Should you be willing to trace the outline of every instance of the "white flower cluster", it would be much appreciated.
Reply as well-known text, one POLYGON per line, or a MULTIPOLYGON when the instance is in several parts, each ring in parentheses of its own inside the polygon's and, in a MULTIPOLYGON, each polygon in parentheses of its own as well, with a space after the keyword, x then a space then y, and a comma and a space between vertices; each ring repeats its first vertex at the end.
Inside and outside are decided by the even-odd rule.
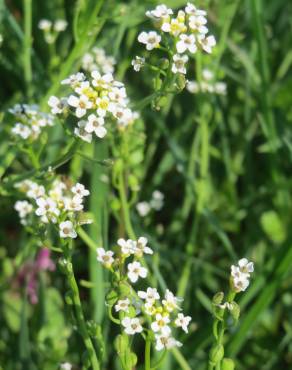
POLYGON ((226 95, 227 89, 227 84, 221 81, 218 82, 214 81, 214 73, 208 69, 203 69, 202 74, 202 80, 201 82, 193 81, 191 80, 187 81, 186 87, 189 92, 195 94, 200 92, 205 93, 214 93, 220 95, 226 95))
POLYGON ((158 211, 162 209, 164 202, 164 195, 159 190, 155 190, 152 194, 152 198, 151 198, 150 202, 144 201, 137 203, 136 207, 137 211, 141 217, 146 217, 152 209, 153 210, 158 211))
POLYGON ((59 33, 65 31, 68 25, 67 21, 63 19, 57 19, 57 20, 53 22, 47 19, 41 19, 38 24, 38 28, 43 31, 45 40, 48 44, 53 44, 56 40, 57 37, 59 33))
MULTIPOLYGON (((171 69, 174 74, 178 73, 182 74, 186 74, 186 68, 185 66, 189 59, 188 53, 191 55, 196 53, 199 48, 210 54, 216 43, 215 37, 208 34, 206 11, 196 8, 193 4, 188 3, 184 10, 179 10, 176 17, 173 16, 174 11, 163 4, 158 6, 153 10, 146 12, 146 16, 152 19, 158 31, 141 32, 138 37, 138 41, 146 46, 146 50, 150 51, 156 48, 168 48, 172 56, 171 65, 171 69)), ((145 59, 137 56, 132 62, 135 71, 139 71, 145 62, 145 59)))
POLYGON ((60 237, 65 238, 75 238, 78 236, 74 228, 80 224, 80 215, 84 208, 84 198, 89 195, 89 191, 82 184, 77 183, 73 186, 67 182, 62 181, 61 179, 57 178, 49 185, 47 189, 42 185, 30 180, 25 180, 15 185, 15 186, 20 192, 24 192, 29 201, 25 200, 15 202, 15 209, 19 214, 19 216, 23 225, 33 224, 32 216, 34 215, 38 216, 40 221, 45 224, 51 223, 58 224, 60 237))
POLYGON ((54 117, 51 115, 40 111, 38 105, 17 104, 12 108, 8 111, 14 116, 16 121, 14 125, 11 130, 11 133, 16 137, 26 140, 34 141, 38 138, 42 131, 45 127, 54 125, 54 117))
POLYGON ((137 282, 139 278, 147 278, 148 271, 137 259, 141 258, 144 254, 153 254, 152 249, 147 246, 148 241, 145 237, 141 237, 136 241, 132 240, 119 239, 117 243, 119 248, 117 255, 112 251, 106 251, 102 248, 97 248, 97 260, 100 262, 114 274, 121 277, 127 277, 130 289, 129 294, 119 297, 114 306, 115 311, 119 313, 122 325, 126 334, 133 335, 137 333, 141 333, 145 330, 151 330, 155 338, 155 347, 157 351, 164 349, 168 349, 183 345, 175 339, 172 334, 172 329, 179 327, 188 334, 188 326, 191 320, 191 316, 184 316, 179 305, 181 299, 175 296, 168 288, 162 298, 156 288, 147 287, 146 291, 140 290, 136 292, 130 284, 137 282), (125 260, 132 255, 133 261, 124 266, 125 260), (147 322, 149 328, 145 327, 147 322))
POLYGON ((66 97, 59 98, 55 96, 50 97, 48 103, 53 114, 62 114, 70 111, 79 120, 75 128, 74 133, 84 141, 91 142, 94 133, 98 138, 103 138, 107 133, 107 129, 104 127, 106 118, 113 119, 117 124, 119 129, 123 129, 134 122, 138 115, 129 108, 129 102, 124 84, 122 82, 116 81, 111 73, 102 74, 96 70, 91 72, 89 79, 87 79, 84 73, 77 73, 62 81, 62 85, 69 85, 73 93, 66 97))
POLYGON ((254 265, 253 263, 248 261, 246 258, 243 258, 238 261, 238 265, 237 266, 233 265, 231 267, 231 279, 232 285, 235 291, 238 292, 245 291, 249 285, 250 274, 254 271, 254 265))
POLYGON ((113 73, 114 73, 114 66, 116 62, 115 58, 111 56, 107 56, 104 49, 96 47, 93 47, 91 51, 87 53, 85 53, 82 59, 81 64, 82 62, 81 67, 84 71, 89 72, 91 72, 95 70, 102 74, 113 73))

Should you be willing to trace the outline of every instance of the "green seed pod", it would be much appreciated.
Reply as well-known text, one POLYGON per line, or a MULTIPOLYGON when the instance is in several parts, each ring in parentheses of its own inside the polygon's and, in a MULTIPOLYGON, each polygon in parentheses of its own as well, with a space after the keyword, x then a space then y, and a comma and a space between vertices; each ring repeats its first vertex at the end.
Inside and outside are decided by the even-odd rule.
POLYGON ((116 291, 112 290, 106 295, 106 301, 109 306, 113 306, 115 304, 118 299, 118 295, 116 291))
POLYGON ((232 306, 232 309, 230 311, 232 316, 236 323, 238 321, 240 314, 240 309, 239 305, 235 302, 233 302, 235 301, 231 302, 232 306))
POLYGON ((155 91, 161 90, 160 89, 162 85, 162 81, 158 76, 154 78, 153 77, 152 83, 153 81, 153 87, 155 91))
POLYGON ((168 69, 169 65, 169 60, 165 58, 163 58, 159 60, 158 63, 158 67, 164 70, 168 69))
POLYGON ((123 282, 122 281, 119 285, 119 290, 120 296, 127 297, 129 297, 131 292, 131 288, 127 283, 123 282))
POLYGON ((224 349, 223 345, 219 344, 215 345, 211 348, 209 358, 211 364, 215 365, 221 361, 223 359, 224 355, 224 349))
POLYGON ((185 76, 181 74, 178 74, 176 80, 176 82, 178 90, 183 90, 185 88, 186 82, 185 76))
POLYGON ((212 303, 216 305, 221 304, 223 301, 224 297, 224 293, 223 292, 219 292, 217 293, 213 296, 212 303))
POLYGON ((224 370, 233 370, 235 369, 235 365, 233 360, 229 358, 224 358, 222 361, 222 365, 221 369, 224 370))
POLYGON ((65 297, 65 301, 67 305, 73 305, 73 301, 72 294, 71 292, 66 292, 65 297))
POLYGON ((121 334, 117 336, 114 342, 114 346, 116 350, 119 355, 123 354, 128 348, 129 343, 128 336, 125 334, 121 334))

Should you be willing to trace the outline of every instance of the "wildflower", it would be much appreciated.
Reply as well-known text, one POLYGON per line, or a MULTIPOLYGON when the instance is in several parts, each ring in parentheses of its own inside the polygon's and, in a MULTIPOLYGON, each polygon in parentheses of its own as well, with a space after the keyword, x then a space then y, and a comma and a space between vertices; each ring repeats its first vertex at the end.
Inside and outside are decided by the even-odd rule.
POLYGON ((134 241, 130 239, 126 240, 121 238, 117 241, 117 243, 120 247, 121 248, 121 252, 124 256, 128 256, 135 253, 135 246, 136 248, 134 241))
POLYGON ((91 73, 92 81, 92 85, 97 88, 100 89, 106 89, 110 87, 110 85, 113 81, 113 77, 111 73, 109 73, 102 75, 97 71, 92 71, 91 73))
POLYGON ((202 47, 204 51, 205 51, 210 54, 211 53, 213 48, 216 44, 216 41, 214 36, 213 35, 205 37, 205 35, 200 35, 199 37, 198 35, 198 40, 202 47))
POLYGON ((249 262, 246 258, 243 258, 238 261, 238 265, 241 272, 247 274, 249 277, 250 273, 254 272, 254 266, 253 262, 249 262))
POLYGON ((45 190, 44 186, 40 185, 37 184, 32 182, 29 189, 26 194, 29 198, 31 198, 36 199, 44 196, 45 194, 45 190))
POLYGON ((249 281, 250 275, 254 270, 254 266, 252 262, 250 262, 245 258, 243 258, 238 261, 238 266, 232 265, 231 268, 231 279, 232 285, 236 292, 238 292, 245 291, 249 285, 249 281))
POLYGON ((83 198, 78 195, 76 195, 72 198, 65 198, 64 200, 65 210, 70 211, 81 211, 83 208, 83 203, 82 205, 83 199, 83 198))
POLYGON ((110 251, 105 251, 104 248, 97 248, 97 260, 103 264, 106 268, 110 268, 114 261, 113 254, 114 256, 114 252, 110 251))
POLYGON ((71 364, 67 362, 66 363, 62 363, 60 366, 60 369, 63 370, 72 370, 72 364, 71 364))
POLYGON ((146 291, 138 291, 138 296, 142 299, 146 300, 148 304, 149 303, 154 303, 155 301, 160 299, 160 296, 156 288, 154 288, 148 287, 146 291))
POLYGON ((125 317, 121 322, 125 329, 125 333, 129 335, 133 335, 137 333, 141 333, 143 331, 143 327, 141 325, 139 318, 135 318, 125 317))
POLYGON ((192 31, 196 31, 200 34, 204 35, 208 33, 208 28, 204 25, 207 23, 207 19, 202 15, 194 15, 189 17, 189 26, 192 31))
POLYGON ((69 85, 74 88, 74 87, 79 86, 80 83, 85 80, 86 77, 85 77, 84 73, 78 72, 78 73, 70 75, 69 77, 61 81, 61 84, 65 85, 69 85))
POLYGON ((146 278, 148 271, 147 269, 141 266, 140 262, 134 261, 133 263, 129 263, 127 267, 128 271, 127 275, 131 282, 133 283, 137 282, 137 281, 139 277, 144 278, 146 278))
POLYGON ((170 17, 168 16, 173 14, 173 13, 172 9, 168 8, 167 7, 167 6, 163 4, 161 5, 157 5, 155 9, 150 11, 146 11, 146 16, 153 19, 158 20, 170 17))
POLYGON ((152 198, 150 202, 151 207, 157 211, 158 211, 163 207, 164 197, 163 193, 158 190, 155 190, 152 194, 152 198))
POLYGON ((77 126, 74 130, 75 135, 76 135, 82 139, 82 140, 90 143, 92 140, 92 134, 88 133, 85 129, 87 122, 83 120, 82 120, 77 123, 78 128, 77 126))
POLYGON ((76 186, 75 184, 71 189, 72 193, 73 193, 81 197, 88 196, 90 193, 85 187, 83 184, 77 183, 76 182, 76 186))
POLYGON ((47 32, 50 31, 50 30, 52 26, 52 22, 46 19, 41 19, 38 24, 38 28, 42 30, 47 32))
POLYGON ((159 44, 161 40, 161 36, 156 33, 158 32, 152 31, 148 32, 143 32, 139 34, 138 39, 139 42, 144 44, 146 45, 146 49, 149 50, 149 51, 159 47, 159 44))
POLYGON ((136 55, 135 59, 132 60, 131 64, 133 67, 133 69, 137 72, 139 72, 142 67, 144 66, 145 62, 145 58, 137 56, 136 55))
POLYGON ((85 131, 89 133, 95 132, 93 133, 95 133, 97 137, 102 138, 106 135, 107 131, 105 127, 103 127, 104 123, 104 121, 103 117, 98 117, 93 114, 91 114, 88 116, 88 120, 85 126, 85 131))
POLYGON ((171 21, 169 23, 168 21, 163 23, 161 27, 161 30, 164 32, 169 33, 175 37, 179 36, 179 35, 187 30, 187 29, 184 22, 183 22, 178 19, 171 19, 171 21))
POLYGON ((20 123, 16 123, 14 127, 12 128, 11 132, 16 135, 20 136, 23 139, 28 139, 32 132, 30 128, 25 125, 24 125, 20 123))
POLYGON ((154 332, 158 332, 164 330, 162 329, 169 326, 167 324, 171 323, 168 315, 162 315, 159 313, 155 315, 155 321, 151 323, 151 328, 154 332))
POLYGON ((115 308, 116 312, 122 311, 125 312, 129 312, 129 310, 130 300, 127 298, 123 300, 118 300, 117 305, 116 303, 115 308))
POLYGON ((189 59, 187 55, 182 55, 176 54, 173 56, 173 60, 172 69, 171 69, 173 73, 179 73, 186 74, 186 69, 185 65, 188 61, 188 59, 189 59))
POLYGON ((153 250, 149 247, 147 245, 148 241, 147 238, 143 237, 140 237, 136 243, 135 246, 134 250, 134 254, 138 257, 142 257, 144 253, 147 254, 153 254, 153 250))
POLYGON ((36 199, 36 203, 38 207, 34 213, 38 216, 42 216, 43 221, 48 223, 48 219, 51 218, 53 222, 57 222, 55 216, 59 216, 60 212, 55 201, 50 198, 47 198, 41 197, 36 199))
POLYGON ((137 203, 136 208, 140 216, 143 217, 147 216, 150 211, 151 211, 151 207, 149 203, 145 201, 137 203))
POLYGON ((188 50, 189 52, 194 53, 197 51, 196 40, 194 35, 192 34, 189 35, 185 34, 181 34, 179 37, 180 39, 181 40, 176 43, 176 48, 178 53, 181 54, 188 50))
POLYGON ((24 218, 33 211, 33 207, 28 201, 24 200, 25 201, 17 201, 14 206, 15 210, 19 213, 19 217, 23 219, 24 218))
POLYGON ((164 331, 164 332, 157 334, 155 334, 156 344, 155 348, 156 348, 157 351, 160 351, 164 349, 169 349, 182 346, 182 344, 178 341, 174 339, 168 331, 164 331))
POLYGON ((82 95, 79 97, 77 97, 73 95, 70 95, 68 99, 68 104, 73 107, 76 108, 76 117, 80 118, 84 116, 86 113, 87 109, 89 109, 92 107, 92 103, 88 98, 86 95, 82 95))
POLYGON ((54 26, 54 30, 57 32, 61 32, 66 30, 64 29, 66 29, 68 25, 67 21, 62 19, 59 19, 55 21, 54 26))
POLYGON ((191 317, 189 316, 185 316, 181 313, 178 313, 177 319, 175 320, 175 324, 177 327, 181 327, 187 334, 188 332, 188 326, 191 320, 191 317))
POLYGON ((174 310, 179 308, 178 303, 179 298, 175 297, 173 293, 167 289, 165 295, 164 300, 162 300, 162 303, 165 308, 168 312, 170 312, 174 311, 174 310))
POLYGON ((59 234, 61 238, 76 238, 77 236, 77 234, 73 226, 73 223, 70 221, 63 221, 65 222, 61 222, 59 226, 59 234))

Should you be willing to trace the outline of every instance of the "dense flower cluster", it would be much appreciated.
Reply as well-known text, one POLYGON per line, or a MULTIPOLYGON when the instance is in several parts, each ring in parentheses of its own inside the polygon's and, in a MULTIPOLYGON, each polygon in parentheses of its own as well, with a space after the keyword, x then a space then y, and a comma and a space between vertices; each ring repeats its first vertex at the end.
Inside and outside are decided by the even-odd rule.
POLYGON ((237 292, 245 291, 249 285, 250 274, 254 271, 254 265, 253 263, 248 261, 246 258, 243 258, 238 261, 238 265, 237 266, 233 265, 231 267, 231 282, 234 289, 237 292))
POLYGON ((200 92, 205 93, 214 93, 220 95, 226 95, 227 88, 226 83, 225 83, 221 81, 218 82, 214 81, 215 77, 213 72, 208 69, 203 69, 202 74, 202 80, 199 82, 191 80, 188 80, 186 86, 187 90, 191 93, 195 94, 200 92))
POLYGON ((75 227, 82 223, 87 223, 87 221, 81 217, 84 207, 84 198, 89 195, 89 191, 80 183, 73 185, 69 181, 63 181, 57 177, 46 189, 44 186, 30 180, 25 180, 17 184, 16 187, 19 191, 24 192, 29 200, 20 200, 15 203, 15 208, 18 213, 23 225, 29 225, 33 223, 35 219, 34 217, 37 216, 39 222, 46 224, 50 223, 58 225, 60 238, 77 238, 75 227))
POLYGON ((133 112, 129 107, 129 102, 124 84, 122 82, 116 81, 111 73, 101 74, 98 70, 93 70, 87 80, 84 73, 79 72, 62 81, 62 85, 69 85, 74 92, 66 97, 59 98, 55 96, 50 97, 48 103, 53 114, 71 113, 78 119, 77 126, 74 130, 75 135, 79 137, 84 141, 91 142, 93 134, 102 139, 107 133, 107 129, 105 126, 105 120, 110 119, 115 121, 120 129, 122 129, 132 124, 137 117, 137 113, 133 112))
MULTIPOLYGON (((146 12, 146 16, 152 19, 157 31, 141 32, 138 37, 138 41, 145 45, 146 50, 150 51, 154 49, 158 49, 167 50, 169 55, 169 62, 171 66, 171 70, 173 74, 187 74, 186 65, 189 60, 189 56, 194 55, 199 48, 210 54, 216 43, 214 35, 208 35, 209 31, 207 25, 206 11, 196 8, 193 4, 188 3, 184 10, 179 10, 175 17, 172 9, 163 4, 158 6, 153 10, 146 12)), ((145 59, 138 56, 131 62, 135 71, 139 71, 145 63, 145 59)))
POLYGON ((155 190, 152 194, 151 200, 149 202, 145 201, 140 201, 142 202, 137 203, 136 207, 137 211, 141 217, 145 217, 149 214, 151 210, 159 211, 163 207, 164 201, 164 195, 159 190, 155 190))
POLYGON ((51 44, 55 42, 57 37, 59 33, 65 31, 68 25, 67 21, 63 19, 57 19, 57 20, 53 22, 47 19, 41 19, 38 24, 38 28, 43 31, 45 41, 49 44, 51 44))
POLYGON ((148 274, 148 270, 141 261, 141 257, 145 254, 153 254, 153 250, 147 245, 148 241, 145 237, 140 237, 137 241, 121 239, 117 240, 118 248, 117 254, 112 251, 106 251, 102 248, 97 248, 97 260, 113 273, 117 279, 125 284, 129 287, 129 291, 123 295, 119 295, 114 304, 114 309, 119 315, 124 332, 129 335, 133 335, 145 331, 150 331, 155 339, 155 347, 157 351, 164 349, 168 349, 183 345, 174 338, 172 333, 174 328, 180 328, 187 333, 191 317, 185 316, 181 311, 180 305, 181 299, 175 296, 168 288, 162 298, 157 289, 148 286, 146 290, 135 290, 132 285, 137 283, 140 278, 145 279, 148 274), (131 262, 126 261, 128 258, 132 258, 131 262))
POLYGON ((113 73, 114 73, 114 66, 116 62, 115 58, 111 56, 107 56, 104 49, 96 47, 93 47, 91 51, 84 54, 84 55, 81 62, 81 66, 84 71, 91 72, 95 70, 102 74, 113 73))
POLYGON ((54 123, 53 116, 49 114, 41 112, 37 105, 19 104, 8 110, 14 116, 15 120, 14 126, 12 127, 11 132, 14 136, 24 140, 28 140, 33 141, 37 139, 41 133, 44 128, 48 126, 53 126, 54 123))

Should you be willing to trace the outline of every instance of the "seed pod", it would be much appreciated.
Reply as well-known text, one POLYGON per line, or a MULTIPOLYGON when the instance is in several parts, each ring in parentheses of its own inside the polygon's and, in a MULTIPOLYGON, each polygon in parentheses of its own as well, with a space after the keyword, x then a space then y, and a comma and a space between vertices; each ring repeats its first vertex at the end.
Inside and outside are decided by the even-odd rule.
POLYGON ((209 358, 210 363, 214 366, 221 361, 224 356, 224 349, 223 345, 219 344, 218 344, 216 345, 215 345, 211 348, 209 358))
POLYGON ((224 358, 222 362, 222 366, 221 369, 224 370, 233 370, 235 369, 235 365, 233 360, 229 358, 224 358))
POLYGON ((220 292, 216 293, 213 297, 212 303, 216 305, 221 304, 223 301, 224 297, 224 293, 223 292, 220 292))

